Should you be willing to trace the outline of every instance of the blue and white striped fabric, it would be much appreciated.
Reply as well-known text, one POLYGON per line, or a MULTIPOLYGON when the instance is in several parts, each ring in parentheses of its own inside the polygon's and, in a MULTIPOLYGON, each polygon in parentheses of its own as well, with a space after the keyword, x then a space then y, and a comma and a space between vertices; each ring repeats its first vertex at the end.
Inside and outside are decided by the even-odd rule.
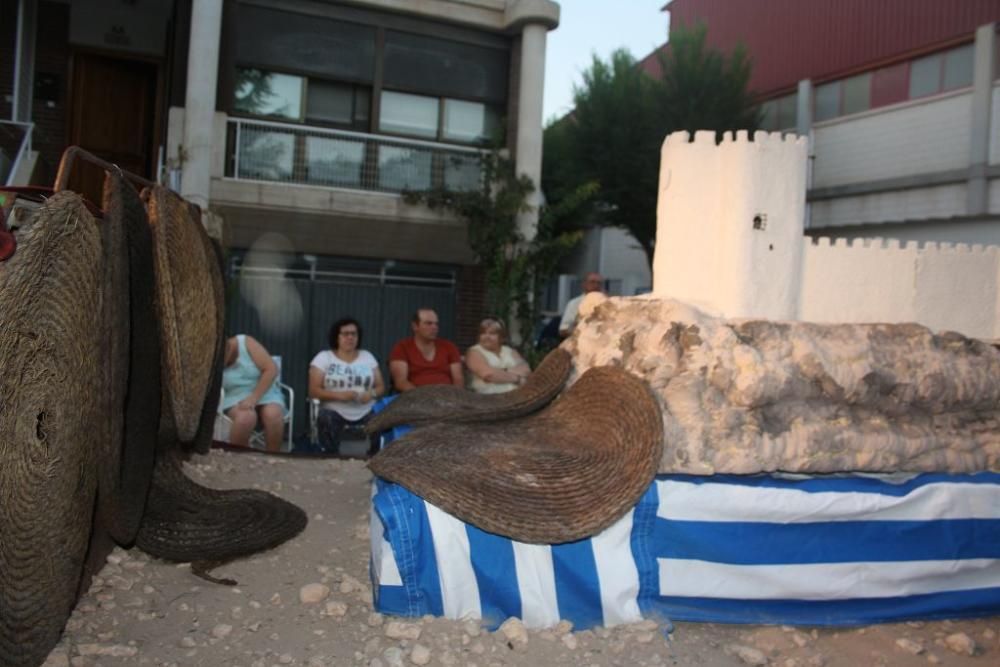
POLYGON ((404 616, 441 615, 452 618, 477 617, 494 626, 513 615, 532 627, 545 627, 567 618, 578 628, 632 622, 644 617, 713 622, 819 625, 851 625, 919 618, 949 618, 1000 613, 1000 473, 969 475, 800 477, 782 476, 658 476, 634 509, 610 528, 590 539, 562 545, 526 545, 484 532, 449 515, 399 486, 377 479, 373 490, 372 535, 372 575, 378 611, 404 616))

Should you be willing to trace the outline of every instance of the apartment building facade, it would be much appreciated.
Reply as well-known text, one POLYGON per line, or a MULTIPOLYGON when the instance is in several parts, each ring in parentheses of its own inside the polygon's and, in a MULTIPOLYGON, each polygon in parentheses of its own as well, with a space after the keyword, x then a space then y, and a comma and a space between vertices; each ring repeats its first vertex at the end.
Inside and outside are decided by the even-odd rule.
MULTIPOLYGON (((393 341, 409 333, 409 313, 420 304, 439 311, 442 334, 463 344, 473 343, 483 309, 484 279, 468 245, 465 224, 450 214, 406 202, 402 193, 439 186, 474 187, 480 183, 479 153, 495 146, 509 153, 519 172, 540 183, 543 80, 547 33, 559 24, 559 5, 549 0, 16 0, 0 3, 0 149, 7 184, 52 185, 63 148, 74 144, 141 176, 167 184, 204 209, 226 243, 232 288, 228 313, 230 329, 258 336, 273 353, 282 355, 287 380, 305 396, 305 370, 312 355, 327 345, 326 330, 337 316, 355 316, 367 327, 365 345, 384 361, 393 341)), ((69 187, 99 202, 103 173, 77 161, 69 187)), ((536 217, 530 212, 521 219, 523 232, 531 234, 536 217)))

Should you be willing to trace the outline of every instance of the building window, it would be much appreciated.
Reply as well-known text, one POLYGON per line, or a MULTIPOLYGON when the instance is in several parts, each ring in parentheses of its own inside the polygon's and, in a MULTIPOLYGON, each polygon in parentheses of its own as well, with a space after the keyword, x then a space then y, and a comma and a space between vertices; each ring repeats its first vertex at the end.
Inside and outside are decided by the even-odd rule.
POLYGON ((817 86, 815 93, 814 105, 815 119, 818 122, 850 114, 862 112, 871 108, 872 73, 863 74, 817 86))
POLYGON ((383 90, 381 98, 381 111, 379 121, 379 131, 426 138, 436 138, 438 134, 440 102, 437 98, 383 90))
POLYGON ((797 124, 797 92, 782 97, 766 101, 761 106, 763 116, 761 124, 761 130, 772 131, 785 130, 795 128, 797 124))
POLYGON ((973 80, 974 56, 974 44, 968 44, 959 47, 914 60, 910 64, 909 98, 913 99, 970 86, 973 80))
POLYGON ((819 122, 837 117, 840 110, 840 95, 841 93, 840 82, 834 82, 815 87, 814 110, 815 121, 819 122))
POLYGON ((444 121, 442 131, 442 139, 466 143, 485 143, 494 137, 499 125, 499 120, 495 111, 486 105, 481 103, 449 99, 444 99, 444 121))
POLYGON ((870 72, 852 77, 842 81, 842 100, 841 115, 847 115, 865 111, 871 108, 871 98, 872 76, 870 72))
POLYGON ((238 68, 237 72, 233 107, 235 111, 250 115, 275 117, 294 120, 302 120, 303 95, 305 81, 303 77, 269 72, 252 68, 238 68))
POLYGON ((493 107, 482 103, 446 98, 439 98, 392 91, 382 91, 379 131, 409 136, 468 144, 483 144, 495 138, 500 124, 498 111, 493 107))
POLYGON ((348 126, 364 130, 368 129, 370 92, 367 87, 309 79, 308 84, 306 115, 308 120, 323 123, 348 126))
POLYGON ((944 53, 944 58, 942 84, 942 90, 946 91, 971 86, 973 82, 974 58, 974 44, 969 44, 944 53))

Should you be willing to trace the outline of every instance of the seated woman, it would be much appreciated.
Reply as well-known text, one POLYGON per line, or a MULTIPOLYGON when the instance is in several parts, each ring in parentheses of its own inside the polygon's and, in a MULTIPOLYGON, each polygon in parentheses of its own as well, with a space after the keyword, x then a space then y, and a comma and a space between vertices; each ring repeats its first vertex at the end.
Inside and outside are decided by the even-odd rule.
POLYGON ((264 432, 267 451, 279 451, 283 437, 283 423, 285 411, 284 399, 276 382, 278 371, 276 364, 266 349, 251 336, 237 335, 227 338, 225 346, 223 381, 224 398, 220 409, 233 421, 230 433, 230 444, 248 446, 251 433, 259 421, 264 432))
POLYGON ((341 435, 346 425, 363 425, 370 417, 374 401, 385 393, 385 387, 377 360, 370 352, 360 348, 363 333, 359 324, 354 318, 343 318, 332 324, 329 333, 329 350, 320 351, 311 361, 309 371, 309 397, 321 401, 317 424, 319 443, 325 452, 338 453, 341 435))
POLYGON ((490 394, 508 392, 524 382, 530 373, 530 368, 526 361, 512 348, 504 344, 506 337, 506 331, 503 323, 495 318, 487 318, 481 321, 479 328, 479 342, 467 351, 465 361, 471 377, 468 387, 477 393, 490 394))

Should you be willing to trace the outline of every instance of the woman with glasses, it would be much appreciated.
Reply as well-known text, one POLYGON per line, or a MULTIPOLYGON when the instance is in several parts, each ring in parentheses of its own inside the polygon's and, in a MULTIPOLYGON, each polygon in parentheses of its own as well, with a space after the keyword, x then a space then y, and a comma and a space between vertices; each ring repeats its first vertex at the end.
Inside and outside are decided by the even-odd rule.
POLYGON ((348 317, 336 321, 331 327, 329 333, 330 349, 319 352, 311 361, 309 371, 309 397, 320 401, 317 425, 319 443, 325 452, 339 453, 341 435, 347 425, 363 425, 369 419, 374 402, 385 393, 385 387, 377 360, 370 352, 361 348, 362 332, 360 324, 355 319, 348 317))

